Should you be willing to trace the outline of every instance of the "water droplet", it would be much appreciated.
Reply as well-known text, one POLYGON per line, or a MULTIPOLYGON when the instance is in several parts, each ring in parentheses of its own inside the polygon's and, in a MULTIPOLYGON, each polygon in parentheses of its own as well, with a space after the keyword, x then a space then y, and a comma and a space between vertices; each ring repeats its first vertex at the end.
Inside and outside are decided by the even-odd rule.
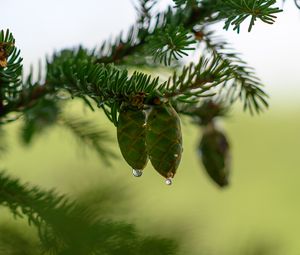
POLYGON ((138 177, 142 176, 143 172, 142 170, 136 169, 132 169, 132 173, 134 177, 138 177))
POLYGON ((165 181, 166 184, 168 185, 172 185, 172 178, 167 178, 165 181))

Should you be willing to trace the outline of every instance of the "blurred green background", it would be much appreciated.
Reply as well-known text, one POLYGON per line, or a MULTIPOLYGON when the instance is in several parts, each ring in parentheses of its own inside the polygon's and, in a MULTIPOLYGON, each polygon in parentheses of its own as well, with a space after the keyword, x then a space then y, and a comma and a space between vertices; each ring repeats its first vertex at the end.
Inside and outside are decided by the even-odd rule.
MULTIPOLYGON (((299 155, 300 141, 299 137, 300 123, 299 119, 300 107, 282 110, 278 102, 273 103, 271 109, 260 116, 252 117, 241 112, 238 107, 221 125, 231 139, 233 163, 230 187, 222 190, 209 180, 197 155, 196 149, 201 133, 199 128, 190 124, 188 119, 183 119, 184 154, 182 162, 172 186, 165 185, 163 180, 149 164, 141 178, 132 177, 131 170, 122 158, 117 146, 115 127, 99 112, 90 112, 79 103, 75 102, 68 105, 68 111, 79 112, 99 120, 99 125, 108 130, 114 140, 110 145, 120 157, 109 167, 101 162, 94 151, 88 150, 83 151, 80 146, 67 131, 57 128, 50 129, 39 137, 30 148, 20 146, 17 135, 19 123, 10 124, 8 131, 10 152, 1 159, 1 168, 5 167, 9 173, 33 184, 37 184, 44 188, 56 188, 59 192, 67 194, 86 203, 92 203, 98 212, 108 218, 134 223, 141 232, 179 240, 180 254, 298 254, 300 247, 298 240, 300 232, 298 193, 300 193, 299 174, 300 159, 299 155)), ((1 208, 0 227, 3 222, 17 224, 5 210, 1 208)), ((30 231, 23 223, 23 227, 30 231)))

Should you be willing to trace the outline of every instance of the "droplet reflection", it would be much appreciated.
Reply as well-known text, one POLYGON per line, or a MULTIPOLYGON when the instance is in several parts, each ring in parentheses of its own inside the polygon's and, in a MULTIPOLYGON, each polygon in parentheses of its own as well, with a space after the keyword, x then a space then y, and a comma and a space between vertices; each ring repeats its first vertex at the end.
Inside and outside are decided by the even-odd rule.
POLYGON ((143 173, 142 170, 136 169, 132 169, 132 173, 134 177, 138 177, 142 176, 143 173))
POLYGON ((165 181, 166 184, 168 185, 172 185, 172 181, 173 183, 172 178, 167 178, 165 181))

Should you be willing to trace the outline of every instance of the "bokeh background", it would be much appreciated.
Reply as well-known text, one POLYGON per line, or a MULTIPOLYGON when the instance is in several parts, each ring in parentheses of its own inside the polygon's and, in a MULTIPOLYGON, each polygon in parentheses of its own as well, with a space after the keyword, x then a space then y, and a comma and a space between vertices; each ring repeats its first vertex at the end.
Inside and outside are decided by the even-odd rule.
MULTIPOLYGON (((126 162, 122 160, 117 147, 115 129, 100 112, 90 112, 77 102, 70 103, 68 110, 81 113, 99 121, 99 125, 110 132, 113 141, 110 145, 120 157, 109 167, 101 162, 95 152, 88 150, 82 151, 69 133, 58 128, 53 128, 41 136, 29 148, 21 146, 17 136, 18 123, 8 125, 9 151, 0 161, 0 167, 9 173, 31 183, 47 188, 55 188, 60 192, 94 203, 102 213, 113 219, 119 219, 134 223, 143 232, 180 240, 180 253, 185 254, 241 254, 256 255, 275 254, 296 255, 300 254, 300 198, 300 117, 300 11, 294 5, 292 0, 287 0, 274 25, 268 25, 257 22, 251 33, 246 32, 246 25, 240 34, 222 30, 222 23, 215 28, 241 53, 251 66, 255 67, 257 74, 266 85, 266 90, 270 96, 270 109, 261 115, 252 117, 242 112, 241 107, 237 105, 226 120, 221 123, 231 140, 233 158, 231 186, 222 191, 210 181, 203 170, 196 152, 196 148, 201 134, 198 128, 189 124, 188 120, 183 120, 184 150, 183 159, 174 183, 171 187, 164 185, 164 180, 148 165, 142 178, 133 178, 126 162), (118 195, 112 199, 105 199, 107 191, 118 195)), ((138 1, 122 0, 87 0, 83 1, 61 0, 44 1, 34 0, 11 0, 1 2, 0 29, 10 28, 17 40, 16 44, 22 51, 25 71, 29 70, 30 65, 36 66, 39 60, 56 50, 81 44, 88 47, 99 45, 103 40, 118 34, 120 30, 126 30, 135 20, 134 4, 138 1)), ((15 222, 5 209, 0 208, 0 229, 6 224, 15 225, 30 235, 35 235, 21 222, 15 222)), ((162 8, 172 1, 161 1, 162 8)), ((278 1, 279 7, 283 3, 278 1)))

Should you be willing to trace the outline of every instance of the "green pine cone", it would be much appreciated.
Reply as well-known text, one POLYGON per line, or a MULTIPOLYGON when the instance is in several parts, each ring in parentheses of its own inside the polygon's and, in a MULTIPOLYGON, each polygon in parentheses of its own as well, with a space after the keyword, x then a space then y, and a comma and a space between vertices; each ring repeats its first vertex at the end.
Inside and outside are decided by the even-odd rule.
POLYGON ((182 153, 182 136, 181 132, 180 119, 177 113, 169 103, 167 104, 161 104, 153 107, 151 112, 148 117, 147 122, 146 142, 150 160, 153 166, 160 174, 166 178, 172 178, 175 174, 180 162, 182 153))
POLYGON ((146 130, 145 119, 146 121, 146 116, 143 110, 136 108, 123 107, 120 112, 118 120, 117 131, 117 137, 120 149, 123 156, 126 161, 133 169, 140 170, 144 169, 148 161, 148 157, 147 153, 145 140, 146 130))
POLYGON ((212 179, 221 187, 227 186, 229 183, 228 179, 230 171, 230 161, 229 144, 227 139, 225 135, 221 132, 217 130, 213 127, 209 127, 211 128, 204 132, 203 136, 199 145, 199 152, 201 156, 202 162, 207 172, 212 179))

